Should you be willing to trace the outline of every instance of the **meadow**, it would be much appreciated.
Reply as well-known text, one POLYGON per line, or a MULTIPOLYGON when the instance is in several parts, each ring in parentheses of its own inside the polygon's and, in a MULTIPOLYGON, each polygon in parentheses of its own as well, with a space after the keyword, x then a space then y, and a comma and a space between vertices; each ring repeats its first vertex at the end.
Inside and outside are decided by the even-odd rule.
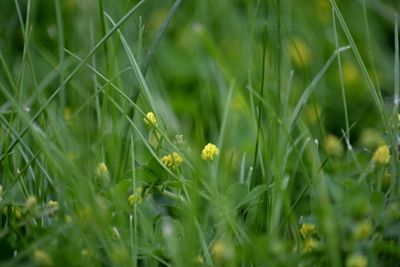
POLYGON ((335 267, 400 266, 400 166, 399 161, 400 95, 399 22, 400 2, 395 0, 94 0, 8 0, 0 2, 0 151, 0 266, 250 266, 331 266, 335 267))

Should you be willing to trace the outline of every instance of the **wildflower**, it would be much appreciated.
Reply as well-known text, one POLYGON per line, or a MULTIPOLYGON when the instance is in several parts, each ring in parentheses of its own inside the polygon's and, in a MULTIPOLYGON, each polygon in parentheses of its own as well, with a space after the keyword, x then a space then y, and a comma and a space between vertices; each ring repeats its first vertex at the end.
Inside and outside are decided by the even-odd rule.
POLYGON ((369 237, 372 231, 372 227, 371 223, 367 221, 362 221, 364 222, 359 223, 356 227, 353 234, 354 239, 359 240, 365 239, 369 237))
POLYGON ((329 134, 325 139, 323 143, 323 147, 325 151, 328 155, 336 157, 340 157, 343 153, 343 148, 342 144, 336 135, 329 134))
POLYGON ((302 224, 300 229, 300 233, 303 238, 306 238, 312 236, 315 232, 315 225, 313 224, 306 223, 302 224))
POLYGON ((108 169, 105 163, 104 162, 100 162, 102 163, 99 163, 96 169, 96 176, 108 176, 109 172, 108 174, 108 169))
POLYGON ((375 152, 373 156, 372 161, 378 164, 379 165, 385 165, 388 163, 389 163, 391 157, 389 148, 387 145, 383 145, 379 147, 378 147, 375 152))
POLYGON ((385 144, 384 140, 381 135, 376 129, 372 128, 366 128, 361 132, 360 141, 362 145, 363 146, 370 149, 377 147, 377 146, 385 144))
POLYGON ((200 255, 196 255, 198 256, 195 256, 193 260, 195 262, 193 263, 199 264, 203 264, 204 262, 203 257, 200 255))
POLYGON ((366 267, 368 263, 367 259, 365 256, 358 254, 354 254, 350 256, 349 256, 346 261, 346 267, 366 267))
POLYGON ((51 200, 49 201, 48 202, 46 206, 48 208, 50 216, 51 214, 52 216, 57 209, 58 211, 59 205, 60 204, 56 201, 51 200))
POLYGON ((157 119, 156 118, 153 112, 148 112, 144 118, 144 122, 149 126, 151 127, 153 125, 157 127, 158 125, 157 119))
POLYGON ((110 179, 109 176, 109 172, 107 167, 105 163, 104 162, 100 162, 96 168, 95 174, 95 178, 94 180, 96 184, 99 188, 102 188, 108 184, 110 179))
MULTIPOLYGON (((22 213, 20 208, 16 206, 11 206, 10 209, 11 213, 16 217, 14 218, 20 219, 22 217, 22 213)), ((7 215, 8 213, 8 206, 4 206, 6 207, 3 207, 2 211, 4 215, 7 215)))
POLYGON ((82 256, 87 257, 91 255, 90 251, 87 249, 82 249, 81 254, 82 256))
POLYGON ((174 152, 171 154, 166 155, 161 158, 161 162, 167 167, 171 169, 175 169, 179 167, 182 164, 183 160, 183 159, 178 153, 174 152))
POLYGON ((137 203, 138 204, 140 204, 141 203, 143 199, 142 194, 143 189, 141 188, 137 188, 133 194, 129 195, 128 200, 129 204, 132 206, 137 203))
POLYGON ((205 160, 213 160, 215 156, 219 154, 219 150, 216 145, 212 144, 213 143, 208 143, 204 148, 202 151, 201 156, 202 159, 205 160))
POLYGON ((37 251, 36 249, 33 253, 34 260, 40 265, 45 266, 50 266, 52 265, 52 261, 51 257, 44 251, 39 249, 37 251))
POLYGON ((34 196, 30 196, 26 199, 25 206, 27 210, 30 210, 36 205, 37 201, 36 197, 34 196))
POLYGON ((58 209, 59 205, 57 201, 49 200, 47 204, 47 207, 50 209, 58 209))
POLYGON ((68 214, 66 214, 64 218, 65 222, 68 224, 72 223, 72 217, 68 214))
POLYGON ((68 125, 72 125, 72 111, 70 107, 65 107, 64 110, 64 118, 67 124, 68 125))
POLYGON ((355 64, 351 62, 345 62, 343 65, 343 71, 344 81, 346 84, 347 85, 353 85, 359 78, 359 73, 357 68, 355 64))
POLYGON ((317 248, 318 244, 317 240, 316 240, 313 238, 309 238, 304 241, 304 247, 303 249, 305 253, 309 253, 313 251, 317 248))
POLYGON ((217 240, 218 241, 215 241, 212 247, 212 251, 213 255, 216 260, 216 261, 220 261, 232 258, 234 253, 232 247, 227 244, 227 243, 217 240))
POLYGON ((301 67, 309 65, 311 57, 311 52, 309 48, 306 43, 302 40, 298 38, 294 38, 289 48, 290 48, 290 56, 293 62, 299 67, 301 67))

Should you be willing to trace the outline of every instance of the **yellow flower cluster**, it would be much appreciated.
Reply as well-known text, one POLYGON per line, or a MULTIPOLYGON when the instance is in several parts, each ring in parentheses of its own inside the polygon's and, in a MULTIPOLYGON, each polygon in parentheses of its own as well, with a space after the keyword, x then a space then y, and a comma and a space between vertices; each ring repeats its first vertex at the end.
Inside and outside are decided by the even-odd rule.
POLYGON ((137 188, 134 193, 130 194, 128 198, 128 202, 132 207, 135 204, 139 204, 141 203, 143 199, 142 194, 143 189, 141 188, 137 188))
POLYGON ((109 183, 110 179, 108 168, 104 162, 102 162, 98 164, 95 171, 95 175, 94 179, 95 183, 99 188, 103 188, 104 187, 109 183))
POLYGON ((153 112, 148 112, 144 118, 144 122, 150 127, 153 125, 157 127, 158 125, 157 119, 156 118, 153 112))
POLYGON ((207 161, 213 160, 215 156, 219 154, 219 150, 216 145, 212 144, 213 143, 208 143, 204 148, 202 151, 201 156, 202 159, 205 160, 209 160, 207 161))
POLYGON ((96 176, 108 176, 109 172, 108 174, 108 169, 105 163, 103 162, 101 162, 101 164, 100 162, 96 168, 96 176))
POLYGON ((385 165, 389 162, 391 158, 390 151, 389 147, 387 145, 383 145, 379 147, 378 147, 374 153, 372 160, 374 162, 379 165, 385 165))
POLYGON ((341 142, 338 137, 332 134, 329 134, 325 139, 323 143, 323 147, 326 153, 331 156, 336 157, 340 157, 343 153, 343 146, 341 142))
POLYGON ((371 223, 367 221, 362 221, 364 222, 360 222, 356 227, 353 233, 353 235, 354 239, 358 240, 362 240, 368 238, 370 235, 372 231, 372 227, 371 223))
POLYGON ((304 239, 305 238, 312 236, 315 232, 315 226, 314 224, 304 223, 305 224, 302 224, 300 229, 300 233, 304 239))
POLYGON ((312 236, 315 234, 316 230, 315 224, 305 223, 301 225, 300 229, 300 233, 304 240, 303 245, 303 250, 305 253, 309 253, 315 250, 318 246, 318 241, 312 236))
POLYGON ((170 169, 175 169, 179 167, 182 164, 183 160, 183 159, 178 153, 174 152, 171 154, 166 155, 161 158, 161 162, 167 167, 170 169))
POLYGON ((52 259, 48 253, 43 250, 39 249, 38 249, 33 252, 33 257, 37 263, 41 266, 51 266, 53 263, 52 259))
POLYGON ((358 254, 354 254, 350 256, 349 256, 346 261, 346 267, 366 267, 368 263, 367 259, 365 256, 358 254))

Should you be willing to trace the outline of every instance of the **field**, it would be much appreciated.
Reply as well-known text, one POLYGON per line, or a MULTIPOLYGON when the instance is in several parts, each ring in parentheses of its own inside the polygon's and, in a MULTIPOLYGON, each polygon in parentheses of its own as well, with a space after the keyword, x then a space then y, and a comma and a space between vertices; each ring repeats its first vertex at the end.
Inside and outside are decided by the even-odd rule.
POLYGON ((395 0, 125 0, 52 0, 0 0, 0 205, 0 266, 242 266, 331 266, 336 267, 399 266, 400 258, 400 118, 399 1, 395 0))

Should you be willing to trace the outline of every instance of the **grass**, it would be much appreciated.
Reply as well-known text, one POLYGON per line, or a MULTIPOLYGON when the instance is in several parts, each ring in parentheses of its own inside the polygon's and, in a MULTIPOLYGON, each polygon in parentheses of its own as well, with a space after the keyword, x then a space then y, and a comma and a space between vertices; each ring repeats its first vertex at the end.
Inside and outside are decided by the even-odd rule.
POLYGON ((313 0, 307 5, 293 0, 249 1, 116 1, 15 1, 0 3, 6 15, 0 19, 0 162, 0 266, 345 266, 349 267, 395 266, 400 258, 400 195, 398 142, 399 66, 398 5, 389 2, 362 0, 357 1, 313 0))

